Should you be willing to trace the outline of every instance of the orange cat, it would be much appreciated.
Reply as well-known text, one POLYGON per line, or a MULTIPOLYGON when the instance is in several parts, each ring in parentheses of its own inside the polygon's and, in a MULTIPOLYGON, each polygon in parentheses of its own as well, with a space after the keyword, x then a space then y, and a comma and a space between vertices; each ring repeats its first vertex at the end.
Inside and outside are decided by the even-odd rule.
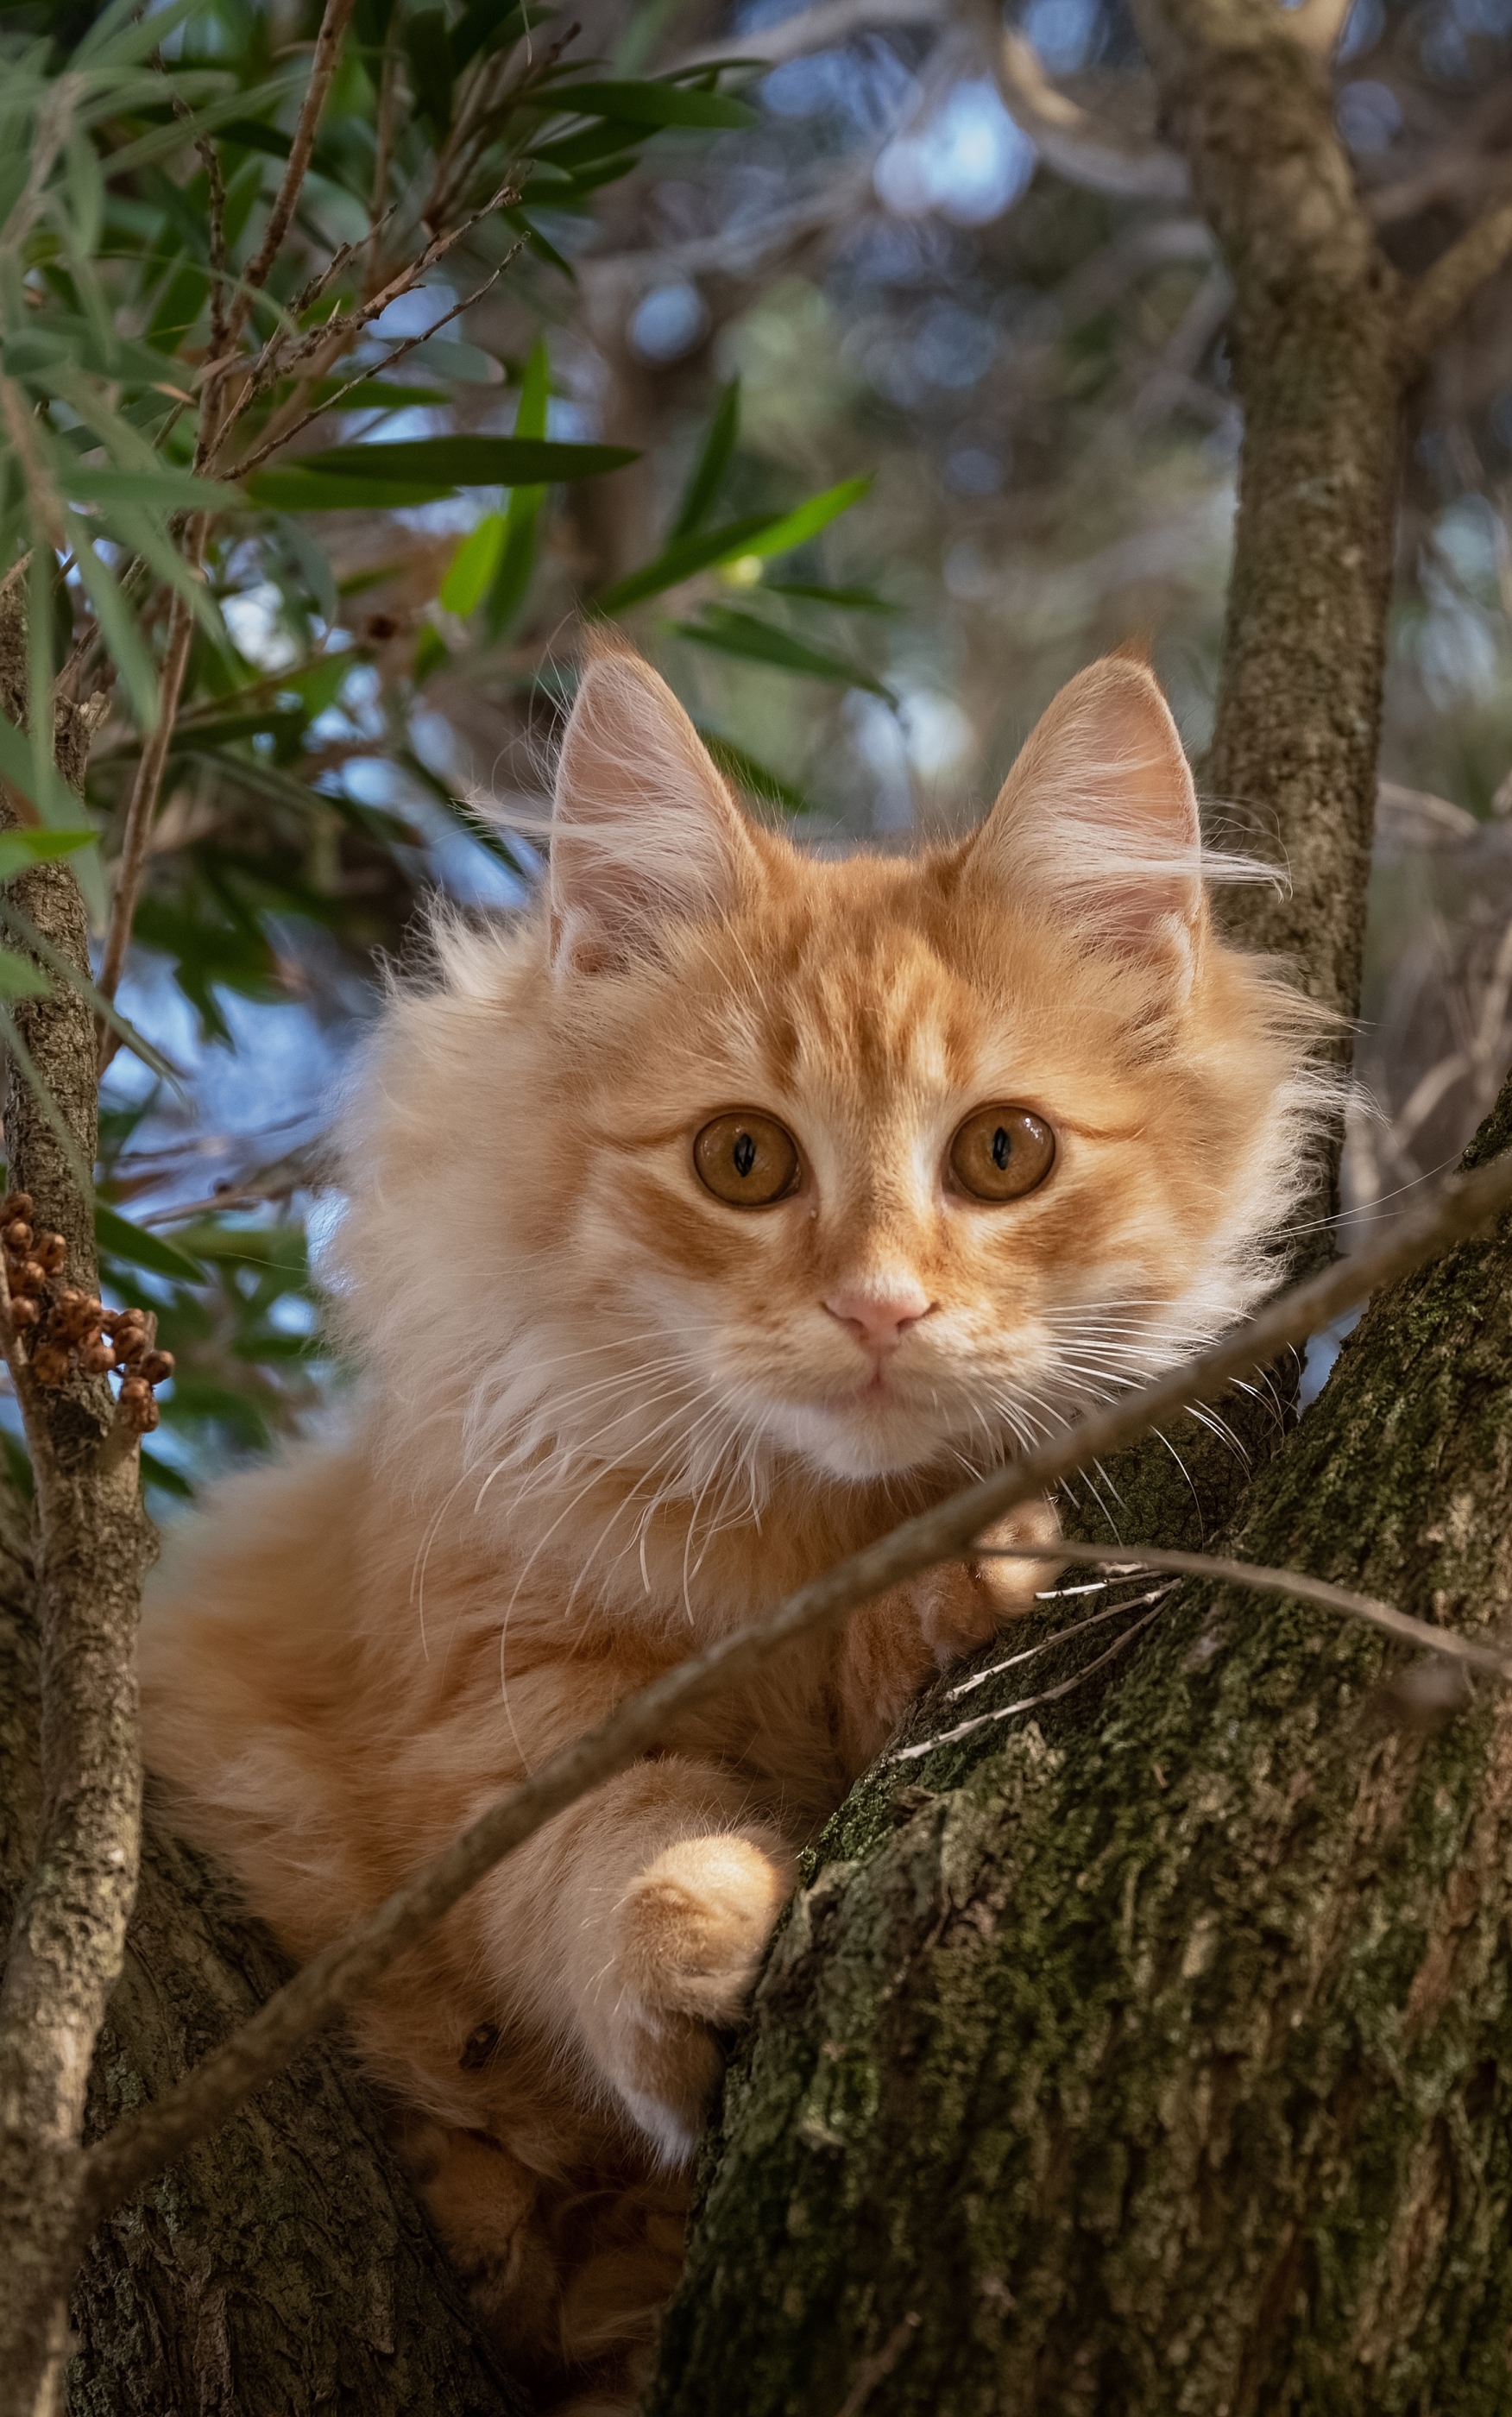
MULTIPOLYGON (((337 1323, 367 1378, 348 1437, 229 1482, 168 1558, 143 1637, 148 1752, 186 1830, 221 1853, 286 1946, 304 1957, 383 1897, 540 1759, 667 1666, 1091 1400, 1178 1359, 1252 1304, 1296 1179, 1309 1110, 1298 1003, 1210 928, 1193 789, 1172 719, 1147 669, 1114 657, 1073 680, 1039 724, 990 817, 965 843, 903 858, 820 862, 741 815, 670 691, 635 657, 600 653, 587 666, 561 753, 548 898, 510 929, 441 928, 435 979, 393 998, 345 1117, 337 1323)), ((794 1855, 880 1748, 919 1683, 1027 1601, 1041 1570, 987 1562, 934 1573, 682 1725, 675 1739, 554 1822, 484 1881, 355 2017, 360 2053, 396 2099, 410 2164, 507 2361, 578 2411, 627 2408, 678 2257, 687 2161, 718 2067, 715 2032, 736 2018, 790 1884, 794 1855)), ((1009 1523, 1017 1537, 1052 1543, 1054 1514, 1043 1505, 1009 1523)))

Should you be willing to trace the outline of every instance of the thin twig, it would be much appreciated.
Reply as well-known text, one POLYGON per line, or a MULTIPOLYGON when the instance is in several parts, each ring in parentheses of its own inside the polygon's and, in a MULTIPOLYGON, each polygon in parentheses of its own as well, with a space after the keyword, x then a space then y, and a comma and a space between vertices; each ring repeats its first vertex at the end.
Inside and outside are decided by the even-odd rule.
POLYGON ((1476 291, 1504 265, 1512 251, 1512 200, 1487 210, 1428 269, 1407 295, 1400 337, 1400 358, 1406 374, 1411 375, 1423 368, 1476 291))
POLYGON ((96 2217, 107 2213, 194 2139, 210 2131, 419 1938, 502 1859, 557 1815, 663 1741, 673 1721, 800 1641, 838 1628, 856 1606, 944 1560, 959 1558, 1004 1514, 1194 1405, 1210 1402, 1364 1299, 1477 1230, 1512 1201, 1512 1152, 1483 1169, 1449 1178, 1389 1236, 1291 1289, 1242 1328, 1152 1385, 1092 1412, 1027 1458, 995 1472, 888 1534, 788 1597, 775 1611, 722 1638, 622 1702, 599 1726, 548 1757, 527 1780, 309 1965, 177 2088, 126 2120, 89 2153, 89 2188, 96 2217))
MULTIPOLYGON (((292 350, 285 350, 283 331, 276 331, 253 366, 240 394, 226 415, 216 443, 219 453, 235 424, 276 379, 288 375, 300 364, 325 352, 334 357, 394 301, 407 292, 484 217, 518 199, 515 190, 507 184, 480 209, 456 228, 431 239, 419 255, 368 301, 347 314, 338 314, 305 335, 292 350)), ((264 460, 271 444, 286 445, 293 432, 287 429, 266 442, 255 459, 264 460)), ((518 244, 480 291, 485 293, 516 255, 518 244)), ((236 476, 246 475, 249 463, 236 464, 236 476)), ((417 339, 409 341, 403 350, 412 350, 417 339)))
POLYGON ((246 324, 255 295, 265 283, 292 221, 312 153, 321 115, 336 70, 342 40, 355 0, 327 0, 315 45, 310 75, 286 168, 258 253, 246 271, 240 293, 228 320, 227 345, 234 343, 246 324))
MULTIPOLYGON (((283 448, 317 420, 337 410, 344 398, 373 375, 373 364, 358 371, 326 401, 310 408, 291 426, 279 432, 234 466, 238 479, 261 465, 274 452, 283 448)), ((386 373, 488 294, 510 266, 522 246, 517 243, 481 286, 459 300, 426 330, 402 342, 377 368, 386 373)))
MULTIPOLYGON (((125 820, 114 899, 98 985, 105 998, 113 998, 123 970, 147 855, 149 838, 174 728, 194 631, 194 608, 182 592, 175 590, 172 603, 157 722, 144 742, 125 820)), ((114 1036, 102 1018, 96 1020, 101 1073, 114 1053, 114 1036)), ((196 569, 203 553, 208 516, 197 513, 189 549, 196 569)))
MULTIPOLYGON (((1117 1571, 1138 1570, 1205 1577, 1316 1604, 1375 1627, 1386 1634, 1480 1670, 1504 1682, 1512 1683, 1512 1654, 1476 1642, 1455 1632, 1419 1619, 1380 1600, 1293 1571, 1245 1562, 1235 1558, 1127 1543, 1114 1548, 1087 1547, 1079 1543, 1066 1547, 1075 1562, 1117 1571)), ((974 1544, 972 1558, 1043 1558, 1030 1548, 974 1544)))

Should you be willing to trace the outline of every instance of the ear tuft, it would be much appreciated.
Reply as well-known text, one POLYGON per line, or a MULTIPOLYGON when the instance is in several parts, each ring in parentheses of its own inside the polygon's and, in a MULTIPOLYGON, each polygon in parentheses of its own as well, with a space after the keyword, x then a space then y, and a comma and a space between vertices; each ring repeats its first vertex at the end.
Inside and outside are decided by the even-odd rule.
POLYGON ((597 651, 586 663, 560 751, 552 830, 550 881, 551 960, 555 972, 602 973, 624 970, 636 958, 655 953, 658 933, 668 923, 703 920, 729 908, 755 858, 739 812, 692 724, 664 681, 642 659, 627 651, 597 651))
POLYGON ((1089 666, 1060 692, 1033 731, 988 818, 970 845, 967 861, 1017 895, 1027 892, 1049 911, 1060 914, 1096 945, 1166 967, 1184 992, 1190 985, 1206 924, 1200 824, 1195 790, 1176 727, 1152 670, 1133 653, 1122 651, 1089 666))

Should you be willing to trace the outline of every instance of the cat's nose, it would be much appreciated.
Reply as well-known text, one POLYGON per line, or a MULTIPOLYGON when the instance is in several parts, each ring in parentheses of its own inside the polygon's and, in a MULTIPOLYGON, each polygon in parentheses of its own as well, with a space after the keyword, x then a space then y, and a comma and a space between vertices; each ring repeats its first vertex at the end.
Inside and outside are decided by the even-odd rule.
POLYGON ((884 1291, 843 1289, 824 1299, 826 1312, 851 1330, 856 1339, 868 1349, 886 1350, 896 1346, 907 1330, 929 1315, 933 1305, 918 1285, 894 1282, 884 1291))

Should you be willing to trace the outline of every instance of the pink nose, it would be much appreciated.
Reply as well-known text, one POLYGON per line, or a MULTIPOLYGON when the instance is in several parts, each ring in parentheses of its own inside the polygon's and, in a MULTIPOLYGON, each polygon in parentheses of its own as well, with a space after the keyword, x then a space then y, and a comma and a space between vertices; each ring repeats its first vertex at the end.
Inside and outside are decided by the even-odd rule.
POLYGON ((895 1283, 884 1294, 844 1289, 825 1299, 824 1308, 851 1331, 866 1349, 891 1350, 900 1343, 905 1330, 928 1315, 933 1305, 918 1286, 895 1283))

